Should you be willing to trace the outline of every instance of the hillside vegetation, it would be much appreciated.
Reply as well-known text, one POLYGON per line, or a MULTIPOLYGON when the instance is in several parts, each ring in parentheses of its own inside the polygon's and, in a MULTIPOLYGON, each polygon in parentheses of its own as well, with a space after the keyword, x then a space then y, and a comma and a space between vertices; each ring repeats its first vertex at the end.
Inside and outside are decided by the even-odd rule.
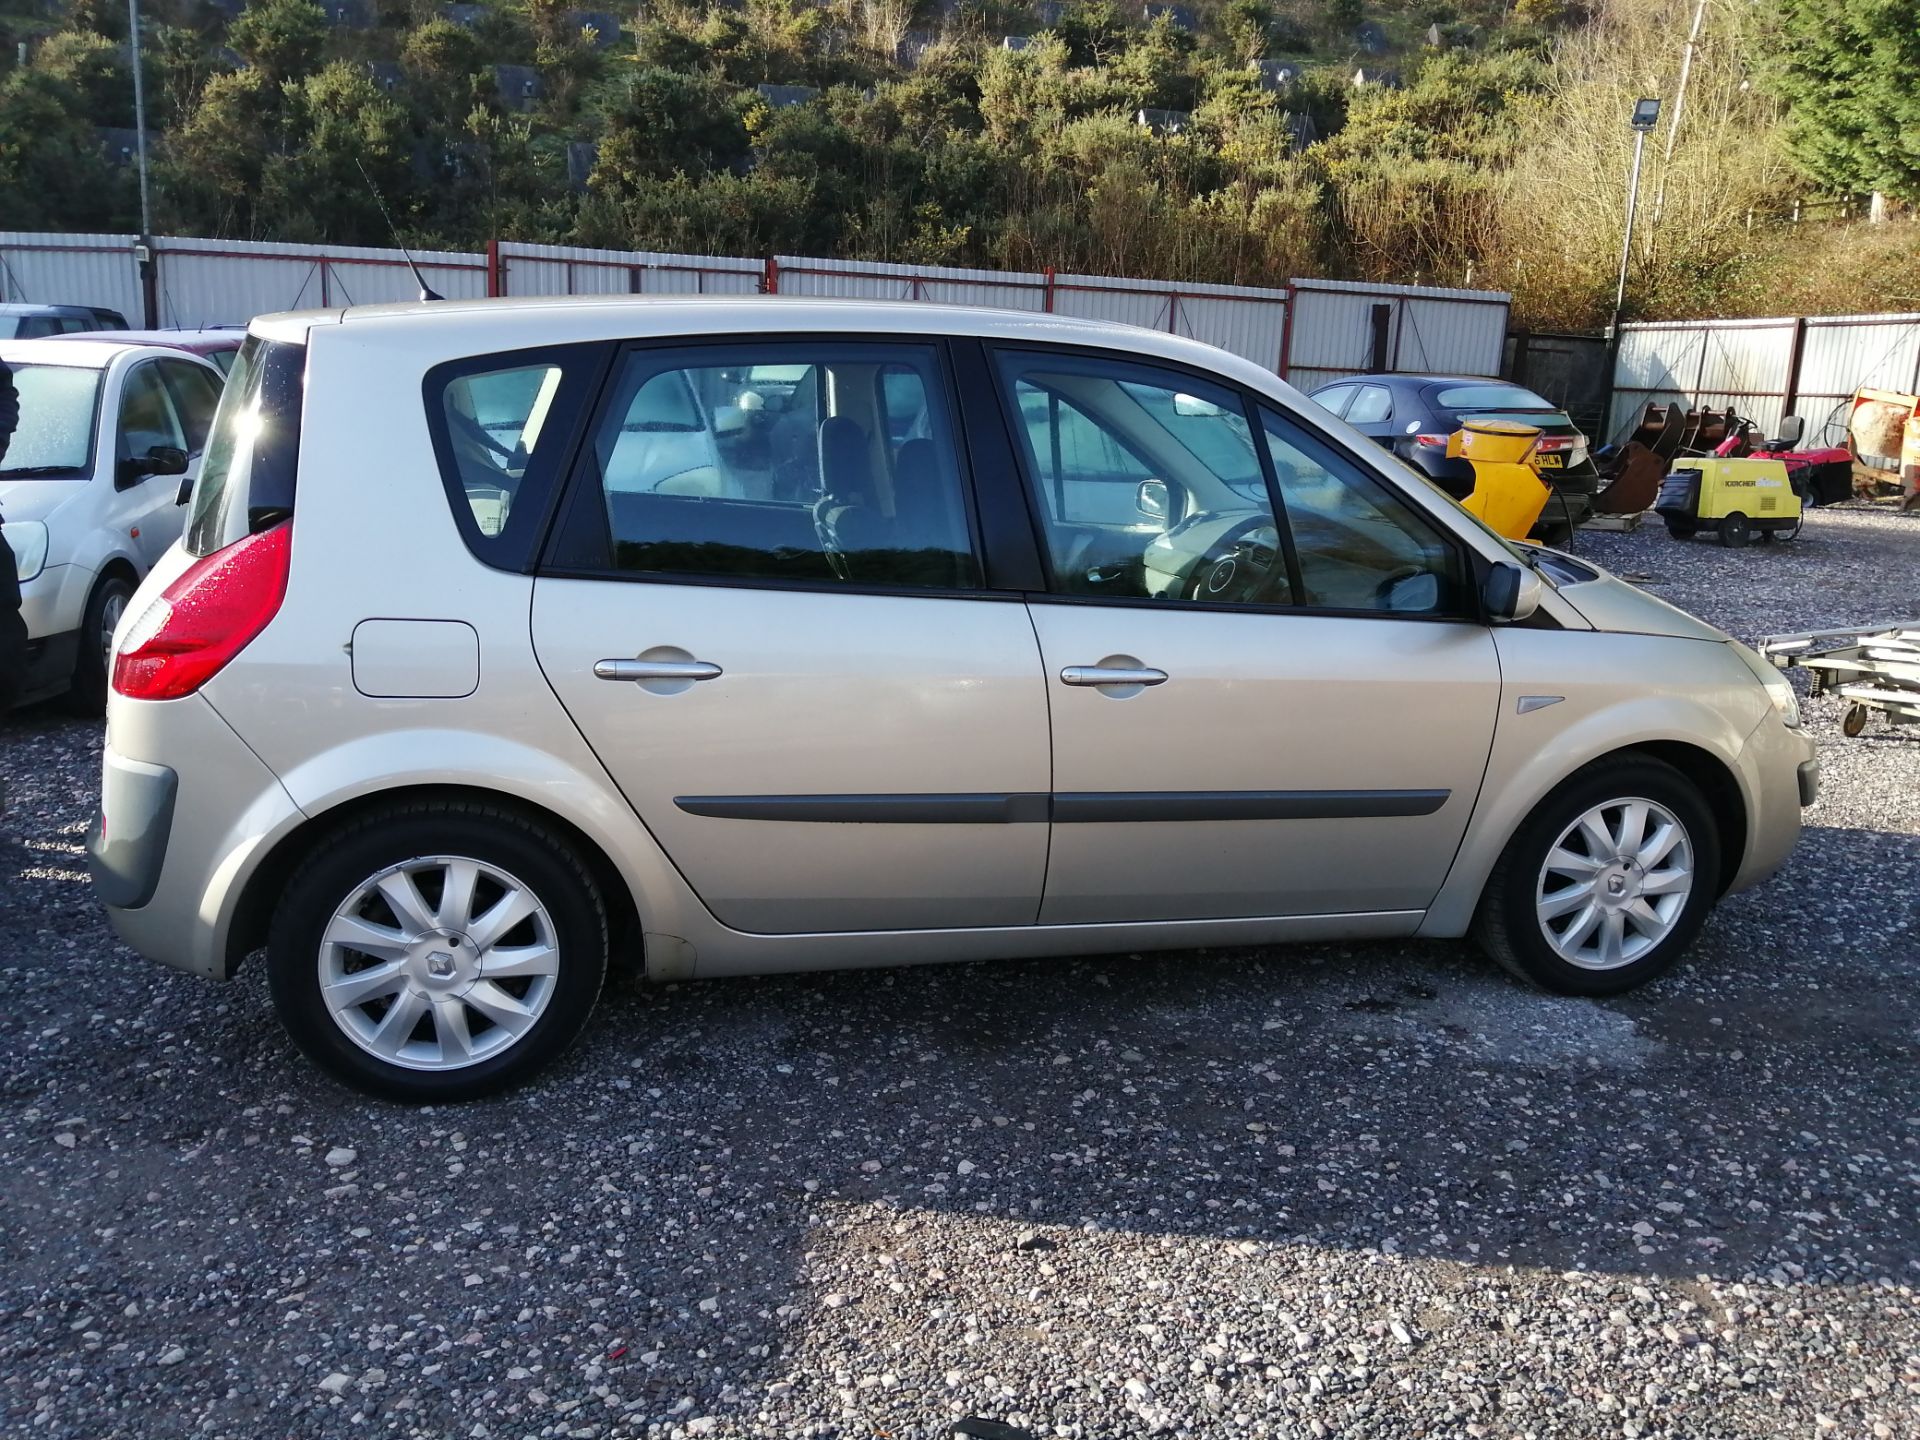
MULTIPOLYGON (((367 182, 380 188, 410 244, 469 249, 490 236, 710 253, 793 253, 1266 284, 1310 274, 1512 289, 1519 320, 1588 329, 1610 310, 1632 138, 1625 119, 1637 94, 1666 95, 1668 114, 1649 142, 1631 312, 1684 315, 1920 307, 1915 223, 1837 223, 1841 194, 1920 198, 1920 113, 1913 109, 1920 50, 1908 0, 1709 0, 1678 132, 1668 133, 1693 0, 1227 0, 1181 6, 973 1, 938 10, 904 0, 743 0, 734 6, 663 0, 609 10, 610 24, 554 1, 256 0, 229 16, 207 0, 147 0, 144 48, 157 232, 384 245, 390 239, 367 182), (1902 66, 1908 79, 1875 92, 1881 72, 1902 66)), ((28 63, 0 73, 0 226, 73 230, 138 228, 132 174, 109 159, 98 127, 133 123, 125 9, 113 0, 50 0, 55 13, 0 14, 7 64, 24 39, 28 63)))

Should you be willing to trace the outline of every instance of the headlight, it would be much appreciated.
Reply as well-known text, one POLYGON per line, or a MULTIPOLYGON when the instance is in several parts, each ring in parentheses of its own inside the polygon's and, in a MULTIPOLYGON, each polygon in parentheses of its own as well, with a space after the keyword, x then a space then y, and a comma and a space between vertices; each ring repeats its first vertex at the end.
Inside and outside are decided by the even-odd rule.
POLYGON ((49 534, 44 522, 20 521, 0 524, 0 535, 13 551, 19 580, 23 584, 37 577, 44 568, 49 548, 49 534))
POLYGON ((1788 728, 1797 729, 1802 725, 1797 693, 1785 674, 1770 663, 1762 654, 1737 641, 1730 641, 1731 646, 1767 691, 1768 697, 1788 728))

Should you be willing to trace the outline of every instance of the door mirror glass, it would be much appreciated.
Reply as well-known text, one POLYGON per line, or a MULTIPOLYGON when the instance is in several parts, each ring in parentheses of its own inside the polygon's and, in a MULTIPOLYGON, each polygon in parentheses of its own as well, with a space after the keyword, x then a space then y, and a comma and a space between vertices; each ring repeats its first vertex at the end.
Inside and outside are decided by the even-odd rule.
POLYGON ((1164 523, 1170 518, 1172 506, 1170 489, 1165 481, 1157 479, 1145 479, 1138 484, 1136 495, 1136 508, 1143 517, 1164 523))
POLYGON ((1514 623, 1525 620, 1535 613, 1540 603, 1542 583, 1534 571, 1514 560, 1495 563, 1482 586, 1483 603, 1489 619, 1496 623, 1514 623))

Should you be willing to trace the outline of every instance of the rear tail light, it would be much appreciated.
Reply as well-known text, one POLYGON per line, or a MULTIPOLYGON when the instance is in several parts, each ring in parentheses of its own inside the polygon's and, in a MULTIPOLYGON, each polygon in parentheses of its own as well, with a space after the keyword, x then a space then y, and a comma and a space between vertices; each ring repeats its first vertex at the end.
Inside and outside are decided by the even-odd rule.
POLYGON ((1543 452, 1557 452, 1572 449, 1575 443, 1574 436, 1542 436, 1538 443, 1538 449, 1543 452))
POLYGON ((277 612, 284 598, 290 565, 291 523, 282 523, 204 557, 174 580, 129 628, 113 663, 113 691, 129 698, 145 700, 175 699, 194 693, 225 666, 261 632, 277 612))

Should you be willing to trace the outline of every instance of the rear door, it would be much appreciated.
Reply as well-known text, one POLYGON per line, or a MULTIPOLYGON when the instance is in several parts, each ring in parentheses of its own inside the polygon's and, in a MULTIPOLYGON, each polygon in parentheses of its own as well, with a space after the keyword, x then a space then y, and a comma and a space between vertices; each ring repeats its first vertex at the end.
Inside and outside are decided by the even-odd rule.
MULTIPOLYGON (((1004 412, 1014 420, 1051 563, 1051 591, 1030 604, 1046 667, 1054 741, 1053 828, 1042 923, 1059 924, 1364 913, 1414 916, 1429 903, 1449 868, 1484 773, 1500 694, 1497 658, 1488 630, 1473 617, 1467 561, 1452 540, 1331 442, 1284 413, 1190 372, 1088 354, 1005 349, 997 357, 1004 412), (1085 523, 1049 472, 1057 410, 1032 403, 1031 394, 1057 395, 1151 475, 1164 517, 1108 527, 1103 565, 1084 563, 1085 523)), ((1111 481, 1108 504, 1080 508, 1116 512, 1140 490, 1130 477, 1111 481)))
POLYGON ((1035 921, 1044 876, 1050 767, 1047 697, 1037 643, 1020 594, 987 589, 942 346, 932 344, 767 338, 728 344, 633 348, 617 359, 533 593, 533 641, 549 682, 632 806, 700 897, 725 925, 772 933, 1026 925, 1035 921))

